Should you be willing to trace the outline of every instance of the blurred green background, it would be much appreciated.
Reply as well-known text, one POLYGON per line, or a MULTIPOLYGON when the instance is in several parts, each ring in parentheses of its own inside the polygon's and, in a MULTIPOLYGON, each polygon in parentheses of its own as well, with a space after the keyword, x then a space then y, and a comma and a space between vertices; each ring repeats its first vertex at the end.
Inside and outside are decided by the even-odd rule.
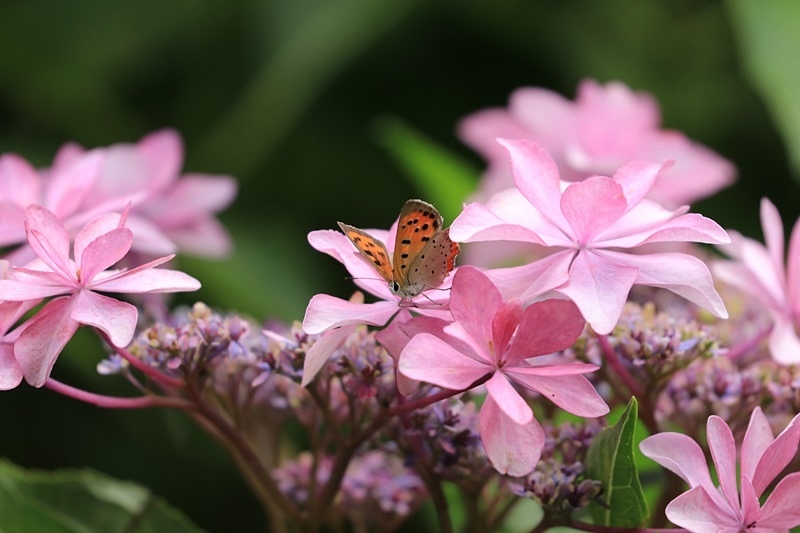
MULTIPOLYGON (((237 202, 221 217, 235 239, 235 254, 221 263, 181 257, 181 267, 202 280, 203 288, 196 297, 214 306, 262 318, 301 319, 307 300, 317 292, 349 295, 341 266, 307 246, 306 234, 313 229, 334 228, 338 219, 362 227, 388 226, 405 200, 423 194, 397 159, 407 125, 478 172, 483 162, 458 141, 453 130, 460 117, 484 107, 504 105, 511 90, 526 85, 547 87, 572 98, 580 79, 617 80, 655 95, 661 104, 664 126, 680 130, 732 160, 740 168, 737 185, 693 207, 726 227, 759 237, 758 199, 767 194, 791 224, 800 212, 798 190, 791 171, 798 131, 796 87, 800 4, 786 0, 760 2, 675 0, 669 2, 611 1, 320 0, 136 1, 39 0, 0 3, 0 146, 3 152, 18 152, 40 166, 47 166, 60 143, 72 140, 89 147, 136 141, 147 132, 166 126, 178 128, 186 143, 186 170, 235 175, 241 188, 237 202)), ((26 468, 92 467, 116 477, 142 482, 210 531, 262 531, 266 525, 257 504, 219 447, 179 415, 160 411, 111 413, 24 386, 0 395, 0 454, 26 468)), ((93 373, 102 352, 85 331, 57 363, 56 378, 98 392, 130 394, 130 389, 93 373)))

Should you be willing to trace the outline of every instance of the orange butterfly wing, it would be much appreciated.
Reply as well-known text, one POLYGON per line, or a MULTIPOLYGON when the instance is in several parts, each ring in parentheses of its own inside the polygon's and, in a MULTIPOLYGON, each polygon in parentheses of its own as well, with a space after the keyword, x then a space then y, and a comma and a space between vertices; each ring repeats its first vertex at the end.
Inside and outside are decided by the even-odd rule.
POLYGON ((346 224, 339 222, 340 228, 364 258, 367 259, 386 282, 391 284, 394 280, 392 267, 386 246, 381 242, 362 230, 346 224))
POLYGON ((432 205, 420 200, 408 200, 401 210, 398 223, 393 258, 393 271, 394 279, 402 287, 406 287, 411 263, 417 259, 434 236, 442 230, 443 219, 436 209, 432 205))

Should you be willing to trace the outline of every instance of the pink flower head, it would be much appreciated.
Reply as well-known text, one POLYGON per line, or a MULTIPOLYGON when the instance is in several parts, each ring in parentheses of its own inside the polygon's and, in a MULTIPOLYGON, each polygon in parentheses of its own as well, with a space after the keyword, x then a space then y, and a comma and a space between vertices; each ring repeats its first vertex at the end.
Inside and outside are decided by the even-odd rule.
POLYGON ((415 335, 399 355, 399 371, 409 378, 456 390, 466 389, 485 378, 488 395, 480 411, 480 433, 487 455, 499 472, 513 476, 522 476, 532 471, 539 459, 544 442, 544 434, 529 405, 512 386, 512 382, 539 393, 567 411, 583 417, 597 417, 608 413, 608 407, 583 374, 598 369, 595 365, 579 363, 560 364, 554 360, 537 364, 530 359, 566 349, 572 345, 583 330, 584 322, 574 304, 565 300, 549 300, 534 304, 523 310, 521 300, 514 299, 504 302, 498 290, 487 277, 475 268, 467 266, 460 269, 454 278, 450 306, 455 322, 445 327, 441 336, 425 333, 415 335))
MULTIPOLYGON (((303 323, 303 330, 309 334, 318 334, 344 325, 361 324, 383 326, 407 303, 407 299, 393 293, 386 282, 380 277, 371 264, 362 257, 343 233, 329 229, 309 232, 308 239, 312 247, 333 257, 345 265, 355 284, 365 291, 377 297, 380 301, 368 304, 361 301, 345 300, 324 294, 315 295, 308 304, 303 323)), ((449 316, 446 305, 449 298, 449 288, 452 278, 452 272, 446 279, 442 286, 434 290, 429 290, 416 297, 417 302, 426 302, 415 309, 422 313, 437 316, 449 316)), ((369 234, 384 243, 389 250, 394 250, 395 224, 390 231, 373 229, 368 230, 369 234)))
POLYGON ((661 173, 648 193, 649 197, 668 207, 675 208, 708 196, 731 184, 735 176, 735 169, 732 164, 709 149, 692 141, 679 132, 660 130, 660 114, 657 102, 648 94, 634 92, 622 83, 612 81, 604 86, 588 78, 579 85, 576 101, 572 102, 553 92, 539 88, 521 88, 512 94, 508 108, 487 109, 467 117, 460 125, 460 134, 463 140, 484 155, 490 164, 482 189, 484 198, 514 185, 507 159, 494 140, 499 137, 527 139, 542 145, 555 159, 563 180, 576 181, 592 175, 608 175, 631 160, 662 161, 668 158, 675 160, 677 164, 661 173))
POLYGON ((671 211, 644 197, 665 165, 632 161, 619 169, 613 177, 595 176, 573 183, 560 181, 557 166, 543 148, 527 140, 498 140, 510 153, 516 188, 499 193, 486 205, 475 203, 468 205, 451 226, 451 237, 458 242, 509 240, 533 243, 559 250, 529 265, 492 271, 488 274, 505 295, 518 296, 524 301, 528 301, 552 289, 572 299, 595 331, 602 334, 609 333, 617 322, 632 285, 640 284, 666 288, 724 318, 728 316, 723 303, 715 290, 709 270, 701 260, 684 253, 631 254, 619 250, 651 243, 678 242, 726 243, 730 240, 724 230, 713 221, 698 214, 687 214, 687 207, 671 211))
POLYGON ((792 364, 800 362, 800 341, 796 328, 800 326, 800 219, 796 222, 790 238, 787 263, 785 267, 783 225, 778 211, 767 198, 761 200, 761 220, 766 246, 735 231, 730 232, 733 239, 732 244, 720 248, 733 257, 734 261, 719 261, 713 265, 714 273, 722 280, 742 290, 768 309, 774 323, 769 339, 769 350, 775 360, 783 364, 792 364))
POLYGON ((678 497, 666 507, 666 516, 675 524, 693 532, 723 533, 785 531, 800 524, 800 508, 798 496, 800 492, 800 471, 783 477, 762 506, 759 499, 773 481, 790 462, 797 452, 800 439, 800 415, 794 417, 787 427, 775 439, 768 421, 759 406, 753 412, 741 446, 739 466, 739 482, 737 487, 737 448, 732 431, 721 418, 713 415, 707 421, 707 440, 719 481, 719 488, 712 482, 707 463, 700 446, 686 435, 671 432, 656 434, 641 442, 640 449, 647 456, 684 479, 691 489, 678 497))
POLYGON ((42 207, 34 205, 27 208, 25 223, 28 243, 39 258, 24 267, 14 269, 15 279, 0 279, 0 293, 6 302, 22 302, 56 296, 43 307, 26 323, 14 345, 14 354, 27 382, 36 387, 42 386, 47 379, 58 355, 81 323, 101 330, 113 346, 125 346, 132 340, 137 320, 137 310, 133 305, 102 295, 97 292, 140 293, 190 291, 201 287, 197 280, 181 272, 153 268, 173 258, 166 256, 130 270, 106 270, 130 252, 134 234, 125 226, 125 215, 111 214, 96 218, 81 229, 74 240, 74 260, 70 256, 70 240, 67 230, 54 214, 42 207))
MULTIPOLYGON (((102 149, 104 161, 96 182, 83 194, 81 205, 97 214, 92 206, 133 202, 127 223, 135 235, 134 250, 153 255, 173 253, 177 250, 196 255, 215 257, 223 256, 229 252, 230 240, 226 231, 213 215, 228 206, 234 199, 237 189, 236 182, 231 177, 196 174, 181 175, 183 160, 183 144, 179 135, 175 130, 165 129, 149 134, 135 144, 118 144, 102 149)), ((87 153, 74 143, 63 146, 56 156, 52 172, 56 173, 87 153)))

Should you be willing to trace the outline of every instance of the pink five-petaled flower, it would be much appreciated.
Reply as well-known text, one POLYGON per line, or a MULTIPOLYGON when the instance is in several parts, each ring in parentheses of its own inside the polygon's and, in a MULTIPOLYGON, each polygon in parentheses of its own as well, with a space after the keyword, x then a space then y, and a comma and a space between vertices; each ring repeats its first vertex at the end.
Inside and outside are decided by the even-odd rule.
POLYGON ((425 333, 415 334, 399 356, 399 371, 407 377, 455 390, 465 389, 485 378, 488 394, 480 413, 480 434, 488 457, 499 472, 513 476, 522 476, 532 471, 538 462, 544 442, 544 434, 529 405, 512 386, 510 381, 541 394, 568 412, 585 417, 597 417, 608 413, 608 407, 583 374, 598 369, 595 365, 580 363, 559 364, 555 359, 535 365, 530 359, 559 351, 570 347, 582 331, 585 323, 574 304, 566 300, 549 300, 533 304, 524 310, 520 300, 514 299, 504 302, 499 292, 487 277, 475 268, 467 266, 460 269, 454 277, 450 306, 455 321, 444 328, 442 336, 425 333))
POLYGON ((173 258, 166 256, 129 270, 106 270, 125 256, 131 248, 133 237, 132 231, 124 226, 125 215, 111 214, 96 218, 79 231, 74 240, 74 260, 70 258, 70 239, 66 229, 51 212, 35 204, 27 209, 25 223, 28 243, 39 258, 25 266, 14 270, 16 278, 0 280, 0 294, 5 301, 24 301, 63 295, 48 302, 26 323, 14 346, 14 354, 27 382, 38 388, 45 383, 60 352, 81 324, 90 325, 100 330, 114 346, 125 346, 132 340, 137 320, 137 310, 133 305, 99 294, 94 291, 126 293, 171 292, 196 290, 201 286, 197 280, 179 271, 152 268, 173 258))
POLYGON ((560 182, 557 166, 544 149, 530 141, 498 139, 510 152, 513 173, 517 188, 498 193, 485 206, 478 203, 469 204, 451 226, 450 236, 457 242, 513 240, 562 249, 529 265, 492 271, 489 275, 506 297, 518 296, 524 301, 528 301, 552 289, 572 299, 597 333, 608 334, 617 322, 632 285, 640 284, 666 288, 726 319, 728 313, 714 287, 710 272, 701 260, 684 253, 632 254, 618 250, 653 243, 689 241, 718 244, 730 242, 726 232, 715 222, 698 214, 687 214, 688 206, 671 212, 645 196, 664 165, 633 161, 619 169, 613 177, 595 176, 576 183, 560 182))
POLYGON ((753 412, 741 446, 739 484, 737 488, 737 448, 732 431, 721 418, 713 415, 707 421, 707 439, 720 484, 719 489, 713 484, 705 457, 699 445, 686 435, 671 432, 656 434, 641 442, 640 449, 647 456, 684 479, 690 485, 690 490, 677 497, 666 507, 666 516, 675 524, 697 533, 778 532, 800 525, 800 472, 791 473, 781 480, 762 506, 759 498, 797 453, 800 436, 800 415, 794 417, 787 427, 775 439, 768 421, 759 406, 753 412))
POLYGON ((782 221, 776 207, 765 197, 761 202, 761 220, 766 246, 735 231, 731 232, 732 244, 721 248, 735 259, 734 261, 718 261, 712 267, 717 277, 749 294, 769 310, 774 323, 769 339, 769 350, 775 360, 783 364, 800 363, 800 340, 796 329, 800 324, 800 218, 795 224, 789 241, 788 262, 784 267, 784 233, 782 221))
POLYGON ((459 128, 462 139, 483 154, 489 162, 489 169, 481 187, 484 198, 514 185, 507 159, 495 142, 497 137, 529 139, 541 145, 554 157, 564 180, 575 181, 593 175, 608 175, 627 162, 633 160, 662 161, 668 158, 675 160, 676 164, 662 173, 647 196, 672 209, 705 197, 732 183, 736 171, 732 164, 709 149, 692 141, 680 132, 661 130, 658 104, 649 94, 634 92, 622 83, 612 81, 604 86, 588 78, 580 83, 575 103, 558 94, 542 88, 520 88, 511 95, 508 109, 487 109, 466 117, 459 128))

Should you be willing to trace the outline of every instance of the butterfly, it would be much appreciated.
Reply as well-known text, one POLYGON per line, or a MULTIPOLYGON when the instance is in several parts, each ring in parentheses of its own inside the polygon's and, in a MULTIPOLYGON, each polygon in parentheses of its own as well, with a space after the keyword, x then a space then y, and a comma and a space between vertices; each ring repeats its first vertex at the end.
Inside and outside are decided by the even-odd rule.
POLYGON ((453 271, 456 256, 460 253, 460 246, 449 239, 449 228, 443 229, 443 218, 433 205, 420 200, 413 199, 407 201, 401 209, 397 226, 394 251, 390 257, 385 244, 358 228, 339 222, 340 228, 364 258, 370 262, 378 273, 389 285, 390 291, 404 300, 410 300, 424 291, 441 285, 449 272, 453 271))

